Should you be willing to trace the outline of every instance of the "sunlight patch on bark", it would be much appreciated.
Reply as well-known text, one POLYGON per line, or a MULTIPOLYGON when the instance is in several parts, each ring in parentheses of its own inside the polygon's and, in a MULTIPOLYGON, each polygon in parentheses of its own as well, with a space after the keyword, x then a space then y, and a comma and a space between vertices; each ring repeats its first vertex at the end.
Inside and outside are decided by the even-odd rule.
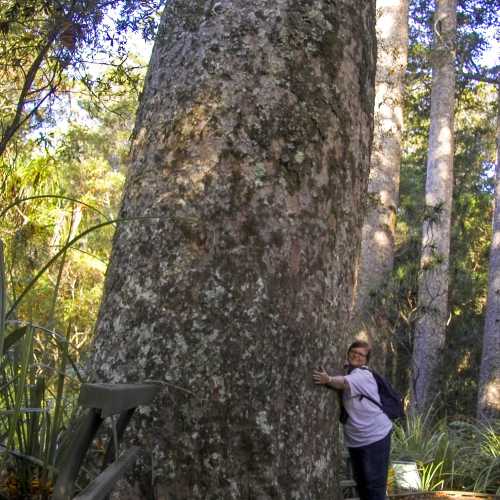
POLYGON ((377 29, 377 34, 380 30, 381 36, 380 34, 379 38, 384 39, 390 39, 392 36, 392 31, 394 24, 395 24, 393 19, 386 16, 380 18, 378 22, 377 29))
POLYGON ((364 328, 357 332, 355 339, 356 337, 356 340, 364 341, 370 343, 371 343, 371 337, 369 334, 368 330, 365 328, 364 328))
POLYGON ((437 152, 438 157, 443 154, 448 155, 452 148, 452 132, 449 126, 445 125, 440 129, 438 137, 439 148, 437 152))
POLYGON ((492 250, 500 248, 500 231, 496 231, 493 236, 492 241, 492 250))
POLYGON ((483 396, 484 406, 489 406, 497 411, 500 411, 500 378, 496 378, 489 382, 486 386, 483 396))
POLYGON ((380 247, 389 247, 391 243, 391 242, 387 235, 384 231, 375 231, 374 239, 376 244, 380 247))

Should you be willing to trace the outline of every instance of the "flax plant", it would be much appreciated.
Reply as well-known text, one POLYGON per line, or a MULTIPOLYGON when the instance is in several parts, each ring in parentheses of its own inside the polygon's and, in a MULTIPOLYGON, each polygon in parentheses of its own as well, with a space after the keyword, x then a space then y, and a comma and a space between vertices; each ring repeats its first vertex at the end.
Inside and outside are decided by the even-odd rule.
MULTIPOLYGON (((78 241, 94 231, 117 222, 107 219, 75 235, 70 229, 64 245, 40 268, 17 295, 12 290, 12 299, 8 300, 6 277, 7 273, 3 242, 0 241, 0 459, 2 469, 9 468, 14 469, 18 495, 31 496, 34 484, 42 498, 50 497, 50 486, 56 473, 55 464, 62 435, 74 411, 79 385, 82 381, 78 367, 71 355, 76 349, 71 342, 71 320, 66 329, 66 336, 56 332, 56 309, 68 252, 78 241), (22 304, 24 316, 33 317, 30 304, 38 301, 35 286, 53 266, 58 266, 44 325, 37 324, 32 320, 20 320, 17 316, 22 304)), ((8 210, 29 200, 22 199, 3 210, 1 216, 8 210)), ((100 216, 105 215, 95 209, 100 216)))
MULTIPOLYGON (((30 323, 18 327, 19 321, 7 319, 5 314, 7 298, 3 285, 0 308, 3 312, 2 321, 2 348, 0 362, 0 435, 2 439, 3 459, 4 463, 15 462, 17 495, 32 495, 32 484, 37 484, 37 491, 47 498, 50 493, 50 486, 47 480, 52 475, 58 438, 62 428, 63 406, 68 404, 70 400, 65 393, 66 369, 68 356, 69 337, 60 337, 58 332, 30 323), (56 394, 52 392, 53 377, 48 369, 50 363, 40 363, 48 350, 52 349, 56 338, 55 346, 61 360, 56 381, 56 394), (43 346, 43 350, 37 355, 36 351, 40 351, 39 346, 43 346), (8 333, 12 326, 14 330, 8 333)), ((0 262, 0 275, 5 277, 5 262, 3 258, 0 262)), ((58 292, 57 286, 53 294, 58 292)))
POLYGON ((449 420, 443 419, 433 424, 430 413, 423 416, 409 416, 404 424, 396 424, 393 435, 392 460, 414 460, 418 466, 422 491, 432 491, 441 489, 470 491, 500 495, 500 422, 494 422, 487 425, 475 420, 465 418, 449 420))
MULTIPOLYGON (((73 329, 71 318, 67 320, 64 336, 56 330, 56 324, 61 329, 61 321, 56 316, 56 306, 60 299, 69 250, 77 249, 74 245, 97 230, 122 221, 108 219, 102 212, 88 204, 81 203, 89 210, 98 215, 101 221, 77 233, 73 225, 74 209, 65 241, 38 269, 33 269, 31 277, 17 293, 12 286, 12 298, 8 299, 6 279, 6 260, 3 253, 3 243, 0 241, 0 468, 12 464, 19 486, 17 494, 29 496, 33 494, 33 484, 41 498, 49 498, 52 484, 57 474, 56 466, 59 449, 66 429, 76 409, 76 398, 83 379, 73 354, 80 354, 71 337, 73 329), (44 325, 34 322, 31 304, 42 302, 38 295, 40 282, 52 269, 54 278, 52 282, 48 279, 50 295, 47 301, 47 284, 44 289, 45 297, 43 304, 45 308, 44 325), (21 316, 31 318, 27 320, 20 319, 21 316)), ((49 198, 77 204, 76 199, 55 195, 40 195, 21 199, 5 208, 0 214, 0 219, 9 210, 32 200, 49 198)), ((133 219, 157 219, 147 216, 133 219)))

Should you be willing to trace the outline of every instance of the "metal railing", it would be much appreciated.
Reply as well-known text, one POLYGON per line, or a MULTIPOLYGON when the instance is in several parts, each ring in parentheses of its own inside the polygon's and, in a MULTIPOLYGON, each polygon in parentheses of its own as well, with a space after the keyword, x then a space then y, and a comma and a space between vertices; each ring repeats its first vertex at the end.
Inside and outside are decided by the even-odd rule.
POLYGON ((79 399, 79 405, 86 409, 79 422, 70 444, 66 448, 62 458, 58 476, 51 500, 102 500, 111 492, 116 482, 136 460, 142 450, 135 446, 119 454, 119 445, 128 424, 135 410, 138 406, 150 404, 159 391, 160 385, 152 383, 145 384, 84 384, 81 389, 79 399), (102 471, 81 493, 74 497, 75 481, 88 450, 93 440, 104 421, 108 417, 110 418, 112 435, 104 455, 102 471))

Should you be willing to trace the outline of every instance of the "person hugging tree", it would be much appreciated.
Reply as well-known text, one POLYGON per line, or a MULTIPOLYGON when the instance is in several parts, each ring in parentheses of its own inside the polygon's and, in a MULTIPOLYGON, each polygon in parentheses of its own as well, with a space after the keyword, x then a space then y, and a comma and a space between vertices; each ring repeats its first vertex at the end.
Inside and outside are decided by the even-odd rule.
POLYGON ((342 391, 342 400, 343 410, 341 414, 341 420, 344 432, 344 440, 350 454, 354 477, 361 500, 384 500, 386 493, 392 426, 392 422, 382 409, 377 383, 374 376, 367 366, 370 356, 370 345, 363 341, 355 341, 349 347, 347 355, 346 375, 336 376, 331 376, 321 367, 313 372, 314 384, 327 386, 342 391))

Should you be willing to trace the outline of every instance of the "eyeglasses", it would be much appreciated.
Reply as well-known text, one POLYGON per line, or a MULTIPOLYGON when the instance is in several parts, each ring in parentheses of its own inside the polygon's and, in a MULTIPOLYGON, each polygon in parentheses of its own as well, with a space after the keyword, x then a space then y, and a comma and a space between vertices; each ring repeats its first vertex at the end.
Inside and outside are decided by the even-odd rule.
POLYGON ((348 354, 351 355, 351 354, 354 355, 365 358, 367 357, 367 354, 363 353, 359 351, 354 350, 350 350, 348 354))

